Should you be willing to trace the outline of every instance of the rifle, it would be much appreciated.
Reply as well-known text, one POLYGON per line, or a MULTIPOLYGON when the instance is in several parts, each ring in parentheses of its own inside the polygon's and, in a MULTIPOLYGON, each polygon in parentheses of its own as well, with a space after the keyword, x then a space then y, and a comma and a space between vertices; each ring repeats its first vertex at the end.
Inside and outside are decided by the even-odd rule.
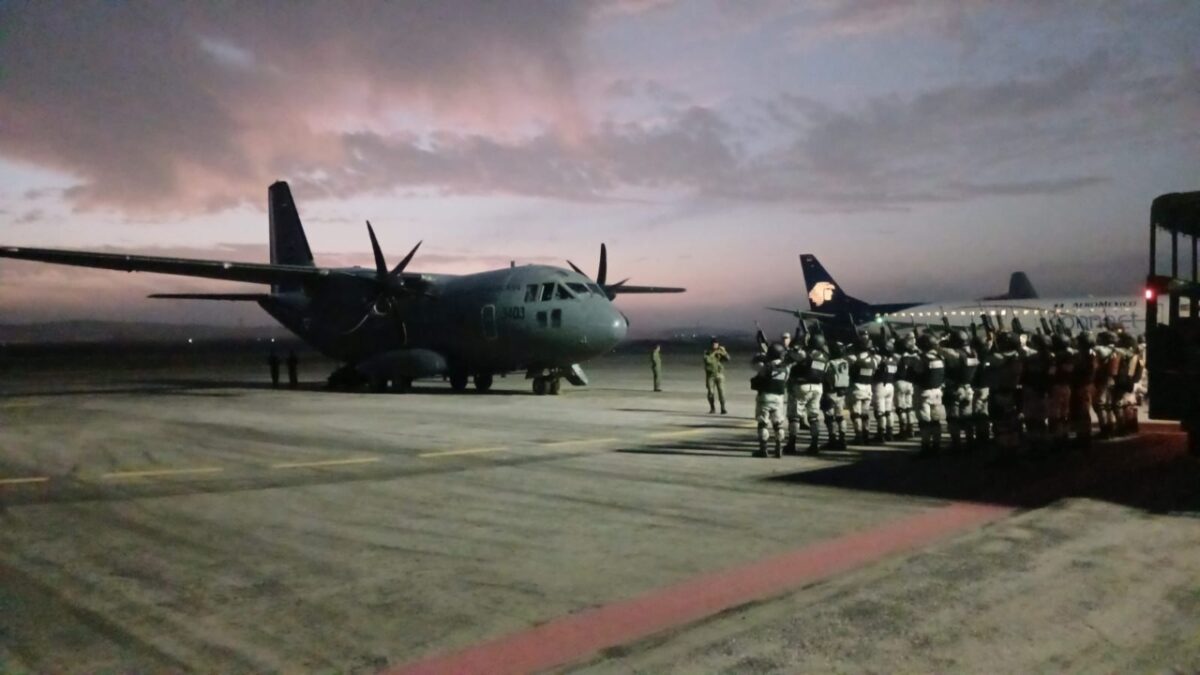
POLYGON ((1015 316, 1011 319, 1012 328, 1013 332, 1019 334, 1025 333, 1023 327, 1019 318, 1015 316))
POLYGON ((853 335, 856 341, 860 335, 858 327, 854 320, 852 316, 848 314, 847 317, 848 322, 850 326, 853 335))
POLYGON ((997 331, 997 328, 993 322, 991 316, 985 313, 981 313, 981 320, 985 331, 989 338, 993 337, 997 331))
POLYGON ((953 330, 949 320, 947 316, 944 313, 942 316, 942 322, 948 334, 953 330))
POLYGON ((807 343, 807 325, 803 318, 798 316, 798 320, 795 334, 793 340, 793 345, 798 345, 802 347, 807 343))
POLYGON ((756 330, 755 339, 760 352, 765 353, 768 349, 769 343, 759 323, 755 321, 756 330))
POLYGON ((1055 333, 1051 326, 1050 321, 1046 318, 1047 317, 1043 315, 1039 317, 1041 326, 1044 331, 1045 335, 1051 335, 1055 333))

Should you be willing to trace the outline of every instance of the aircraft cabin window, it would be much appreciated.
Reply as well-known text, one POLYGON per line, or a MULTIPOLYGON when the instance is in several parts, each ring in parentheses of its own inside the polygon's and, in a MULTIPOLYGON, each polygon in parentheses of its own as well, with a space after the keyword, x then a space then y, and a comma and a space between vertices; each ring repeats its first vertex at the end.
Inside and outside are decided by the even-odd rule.
POLYGON ((545 328, 547 325, 547 313, 544 311, 539 311, 536 315, 537 324, 541 328, 545 328))
POLYGON ((537 301, 539 296, 539 286, 536 284, 531 284, 526 286, 526 291, 524 301, 527 303, 537 301))
POLYGON ((586 284, 574 282, 575 283, 567 283, 568 287, 577 295, 582 297, 589 295, 589 290, 586 284))
POLYGON ((551 321, 552 327, 560 328, 562 323, 562 309, 554 309, 551 313, 551 321))
POLYGON ((563 300, 568 300, 575 299, 575 297, 564 285, 558 284, 560 285, 556 285, 556 299, 563 300))
POLYGON ((541 301, 544 302, 551 300, 553 297, 556 284, 553 282, 542 283, 541 301))

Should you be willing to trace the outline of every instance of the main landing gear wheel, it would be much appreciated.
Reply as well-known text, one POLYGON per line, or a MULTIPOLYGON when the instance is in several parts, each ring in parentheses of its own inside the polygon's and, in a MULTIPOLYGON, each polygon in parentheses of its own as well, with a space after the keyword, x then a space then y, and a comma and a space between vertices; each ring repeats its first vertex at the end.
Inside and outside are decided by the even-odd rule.
POLYGON ((412 390, 413 380, 414 379, 405 377, 399 377, 391 381, 391 391, 394 393, 407 393, 412 390))
POLYGON ((561 378, 544 376, 540 376, 533 379, 533 393, 537 395, 559 395, 561 388, 561 378))
POLYGON ((480 392, 485 392, 489 391, 493 383, 493 375, 489 373, 484 374, 476 374, 474 378, 474 382, 476 389, 480 392))
POLYGON ((469 376, 465 373, 451 373, 449 376, 450 387, 455 391, 462 391, 467 388, 469 376))

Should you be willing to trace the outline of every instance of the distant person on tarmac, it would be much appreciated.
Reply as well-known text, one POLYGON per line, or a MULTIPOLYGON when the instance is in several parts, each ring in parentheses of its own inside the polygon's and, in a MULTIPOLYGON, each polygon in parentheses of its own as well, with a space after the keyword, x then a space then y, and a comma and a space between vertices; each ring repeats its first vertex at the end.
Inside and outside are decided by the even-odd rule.
POLYGON ((272 384, 273 387, 278 387, 280 378, 280 369, 281 361, 276 352, 272 349, 269 354, 267 361, 269 367, 272 384))
POLYGON ((653 390, 656 392, 662 392, 661 383, 662 365, 661 346, 656 344, 653 349, 650 356, 650 360, 653 382, 653 390))
POLYGON ((299 360, 294 351, 290 351, 287 360, 287 364, 290 387, 295 388, 298 384, 298 370, 299 360))
POLYGON ((726 349, 719 342, 714 336, 711 341, 709 349, 705 351, 703 356, 707 397, 710 407, 709 414, 716 413, 715 403, 719 400, 721 414, 727 414, 724 386, 724 364, 729 361, 730 357, 726 349))

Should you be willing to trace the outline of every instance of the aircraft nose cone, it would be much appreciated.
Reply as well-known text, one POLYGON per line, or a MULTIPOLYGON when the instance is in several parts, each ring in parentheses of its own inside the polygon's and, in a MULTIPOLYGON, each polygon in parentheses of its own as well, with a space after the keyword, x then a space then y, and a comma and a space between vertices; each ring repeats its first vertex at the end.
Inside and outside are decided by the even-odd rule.
POLYGON ((605 313, 603 321, 604 321, 603 334, 606 342, 605 349, 609 350, 613 348, 625 338, 628 331, 628 320, 623 314, 610 305, 608 306, 609 311, 605 313))

